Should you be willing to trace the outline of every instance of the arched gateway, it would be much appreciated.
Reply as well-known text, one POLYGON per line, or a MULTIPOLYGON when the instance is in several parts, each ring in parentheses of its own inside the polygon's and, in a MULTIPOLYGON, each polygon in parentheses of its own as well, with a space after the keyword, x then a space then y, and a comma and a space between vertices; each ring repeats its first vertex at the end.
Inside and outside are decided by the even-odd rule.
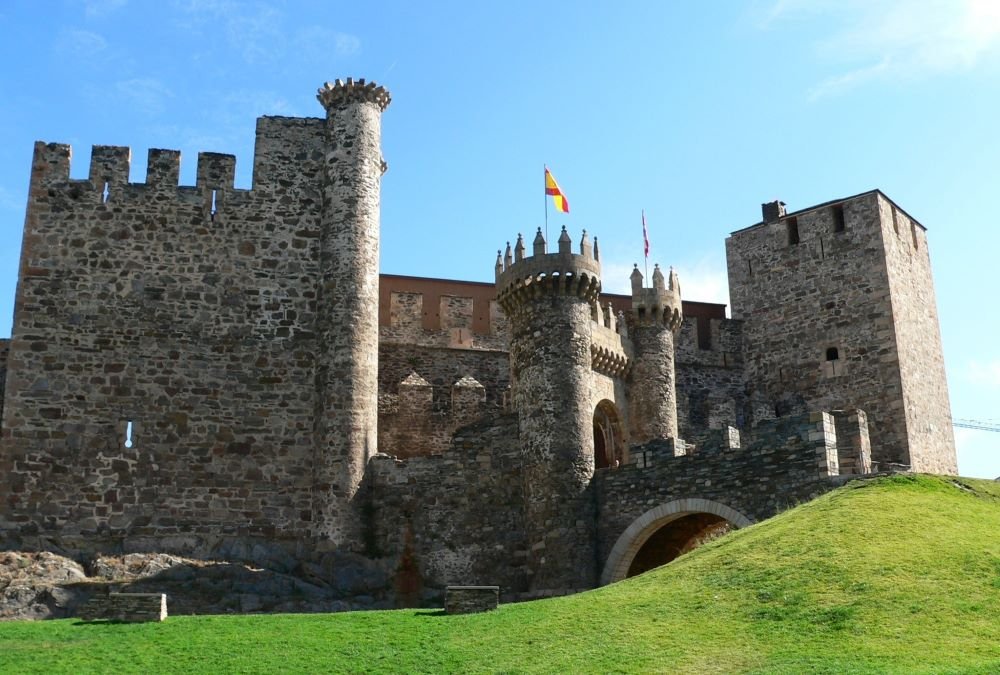
POLYGON ((688 498, 669 502, 653 508, 636 519, 620 536, 612 548, 602 573, 600 583, 604 585, 621 580, 667 562, 688 549, 690 543, 714 532, 722 531, 725 527, 740 528, 750 525, 752 521, 745 515, 721 503, 706 499, 688 498))

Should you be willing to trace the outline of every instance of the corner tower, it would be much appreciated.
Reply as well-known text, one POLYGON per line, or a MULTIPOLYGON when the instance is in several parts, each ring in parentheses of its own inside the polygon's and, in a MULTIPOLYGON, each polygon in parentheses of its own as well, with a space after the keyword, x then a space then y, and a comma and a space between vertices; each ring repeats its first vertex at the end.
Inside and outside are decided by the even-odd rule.
POLYGON ((628 315, 629 333, 634 345, 634 359, 630 379, 631 385, 629 393, 632 443, 640 444, 659 438, 677 438, 678 434, 675 376, 675 353, 674 338, 681 325, 683 314, 679 280, 672 268, 669 273, 669 281, 665 279, 657 264, 652 275, 653 283, 652 288, 643 288, 643 276, 636 265, 631 275, 632 307, 628 315))
POLYGON ((317 364, 317 396, 312 533, 321 546, 361 550, 363 526, 359 489, 367 461, 377 450, 378 326, 378 279, 381 176, 386 168, 381 153, 381 115, 390 103, 389 91, 373 82, 347 80, 324 84, 316 96, 326 110, 326 136, 324 156, 317 324, 320 349, 317 364))
POLYGON ((958 469, 936 304, 925 228, 879 190, 872 191, 788 213, 780 201, 762 205, 762 222, 732 233, 726 242, 733 319, 742 319, 747 380, 774 404, 776 414, 808 410, 863 409, 868 415, 872 460, 880 465, 903 464, 918 472, 954 474, 958 469))
POLYGON ((590 402, 591 370, 591 326, 601 288, 600 267, 585 237, 578 254, 571 253, 572 244, 564 226, 556 253, 546 253, 546 243, 540 229, 533 242, 533 255, 527 258, 520 234, 512 258, 509 244, 506 255, 496 262, 497 299, 512 325, 510 350, 513 402, 519 417, 519 434, 523 454, 525 489, 525 529, 528 538, 530 591, 586 589, 596 584, 593 502, 589 490, 594 468, 593 413, 590 402))

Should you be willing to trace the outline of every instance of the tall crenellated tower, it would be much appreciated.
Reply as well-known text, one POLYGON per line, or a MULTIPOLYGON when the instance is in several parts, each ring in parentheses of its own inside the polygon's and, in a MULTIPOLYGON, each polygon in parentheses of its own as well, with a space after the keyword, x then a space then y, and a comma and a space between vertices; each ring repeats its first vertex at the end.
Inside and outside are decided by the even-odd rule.
POLYGON ((898 463, 920 472, 956 474, 956 452, 926 230, 924 226, 878 189, 788 213, 783 202, 762 203, 762 222, 732 233, 726 242, 733 319, 742 319, 747 382, 772 403, 776 415, 805 410, 861 409, 867 414, 873 462, 883 468, 898 463))
POLYGON ((378 369, 378 274, 381 177, 385 168, 380 148, 381 115, 391 101, 388 90, 371 82, 349 80, 325 84, 316 95, 327 111, 320 249, 320 275, 317 318, 320 353, 317 359, 317 381, 316 448, 314 481, 313 534, 325 546, 358 550, 362 548, 363 517, 359 489, 368 459, 376 452, 378 369))
POLYGON ((632 290, 632 307, 628 315, 629 334, 634 346, 634 360, 630 378, 631 384, 629 396, 630 403, 631 441, 639 445, 658 438, 677 438, 678 432, 674 358, 675 350, 674 340, 682 321, 682 306, 680 286, 676 273, 670 269, 669 280, 665 279, 658 265, 654 267, 652 288, 643 288, 643 276, 636 265, 630 277, 632 290))
POLYGON ((594 471, 594 441, 590 398, 591 366, 591 324, 601 288, 600 267, 587 240, 581 241, 580 254, 573 254, 571 241, 564 227, 555 253, 546 253, 546 243, 540 229, 534 240, 532 256, 526 258, 523 240, 519 234, 513 257, 509 248, 496 267, 497 299, 512 324, 510 351, 514 407, 519 415, 519 431, 524 463, 525 497, 525 528, 529 553, 529 584, 532 592, 594 587, 596 578, 593 502, 588 490, 594 471))

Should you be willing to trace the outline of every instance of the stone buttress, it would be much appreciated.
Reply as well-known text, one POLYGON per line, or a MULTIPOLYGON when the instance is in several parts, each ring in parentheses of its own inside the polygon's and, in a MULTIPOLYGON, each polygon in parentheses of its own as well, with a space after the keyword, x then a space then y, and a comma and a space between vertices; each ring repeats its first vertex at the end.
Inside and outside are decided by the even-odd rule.
POLYGON ((678 438, 674 339, 682 323, 682 307, 680 287, 676 273, 671 269, 667 283, 657 264, 654 269, 652 288, 643 288, 643 276, 636 266, 631 275, 632 307, 627 318, 629 324, 628 331, 634 346, 633 368, 630 374, 630 401, 631 439, 633 443, 646 443, 655 439, 678 438))
POLYGON ((319 285, 318 334, 320 346, 317 369, 316 456, 313 519, 313 536, 331 547, 360 549, 364 525, 358 493, 368 459, 376 452, 378 369, 378 274, 381 177, 385 167, 380 148, 381 115, 390 102, 389 92, 374 83, 350 80, 324 84, 317 96, 327 111, 327 136, 320 251, 321 280, 319 285))
POLYGON ((512 259, 509 252, 496 268, 497 297, 511 324, 510 358, 514 407, 519 416, 519 433, 523 456, 526 530, 530 592, 559 591, 592 587, 596 582, 593 502, 589 489, 594 470, 594 445, 589 391, 591 379, 591 323, 601 286, 599 264, 586 245, 578 256, 571 252, 571 242, 564 228, 558 243, 558 253, 548 254, 540 229, 533 243, 533 255, 527 258, 520 235, 512 259))

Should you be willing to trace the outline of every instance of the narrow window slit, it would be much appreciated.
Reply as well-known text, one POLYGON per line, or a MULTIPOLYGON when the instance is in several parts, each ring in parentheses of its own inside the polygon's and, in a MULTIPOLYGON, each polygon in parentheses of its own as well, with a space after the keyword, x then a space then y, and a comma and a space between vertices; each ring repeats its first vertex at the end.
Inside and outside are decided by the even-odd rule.
POLYGON ((103 186, 102 193, 102 203, 108 203, 110 195, 110 191, 109 182, 105 181, 103 186))
POLYGON ((125 435, 123 444, 125 448, 132 448, 134 444, 133 433, 133 420, 127 420, 125 428, 125 435))
POLYGON ((837 205, 833 207, 833 218, 834 224, 833 231, 836 233, 844 232, 846 228, 846 225, 843 205, 837 205))
POLYGON ((798 226, 797 218, 793 217, 786 220, 788 245, 796 245, 800 243, 799 231, 798 226))
POLYGON ((217 213, 217 190, 213 189, 211 197, 211 208, 210 217, 213 222, 217 213))

